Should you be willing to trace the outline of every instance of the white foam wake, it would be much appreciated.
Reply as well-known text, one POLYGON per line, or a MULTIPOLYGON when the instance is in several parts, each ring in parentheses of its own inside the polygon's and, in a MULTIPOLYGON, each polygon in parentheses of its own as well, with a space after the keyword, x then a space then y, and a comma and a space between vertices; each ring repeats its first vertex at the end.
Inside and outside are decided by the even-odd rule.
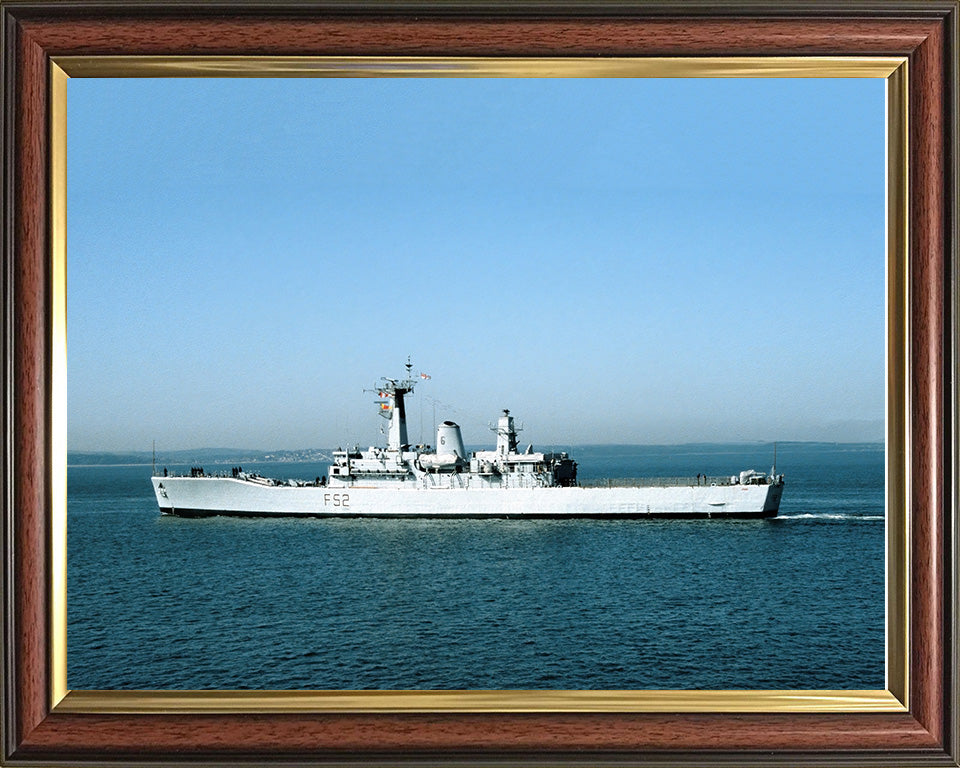
POLYGON ((775 519, 779 520, 802 519, 843 520, 868 521, 882 521, 886 518, 882 515, 861 515, 842 513, 800 513, 796 514, 778 515, 775 519))

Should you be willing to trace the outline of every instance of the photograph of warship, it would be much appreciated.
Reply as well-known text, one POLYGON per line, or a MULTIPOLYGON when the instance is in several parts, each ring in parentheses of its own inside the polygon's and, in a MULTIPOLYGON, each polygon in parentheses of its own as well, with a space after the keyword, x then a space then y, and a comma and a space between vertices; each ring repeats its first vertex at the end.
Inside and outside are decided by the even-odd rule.
POLYGON ((520 452, 514 417, 505 409, 495 425, 495 449, 466 452, 459 425, 447 420, 437 426, 436 447, 408 444, 405 398, 417 384, 408 361, 406 379, 384 378, 376 390, 378 411, 389 421, 387 447, 334 451, 328 475, 311 480, 277 480, 233 468, 229 474, 208 474, 198 467, 185 476, 153 472, 152 483, 161 513, 180 517, 249 516, 492 518, 765 518, 777 516, 783 489, 783 475, 746 470, 724 478, 691 477, 688 481, 637 480, 590 486, 577 481, 577 463, 565 452, 537 452, 530 446, 520 452))

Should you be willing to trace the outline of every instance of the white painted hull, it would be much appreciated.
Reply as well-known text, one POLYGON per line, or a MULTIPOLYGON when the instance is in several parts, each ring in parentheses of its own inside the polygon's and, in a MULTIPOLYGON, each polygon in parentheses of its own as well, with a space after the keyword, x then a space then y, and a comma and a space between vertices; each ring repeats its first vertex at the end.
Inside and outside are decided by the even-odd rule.
POLYGON ((778 513, 783 483, 762 485, 668 486, 613 488, 558 487, 495 489, 444 489, 289 486, 266 486, 239 479, 216 477, 152 477, 159 508, 165 514, 192 517, 220 515, 245 516, 387 517, 514 517, 518 518, 565 517, 641 518, 648 517, 699 518, 741 517, 774 517, 778 513))

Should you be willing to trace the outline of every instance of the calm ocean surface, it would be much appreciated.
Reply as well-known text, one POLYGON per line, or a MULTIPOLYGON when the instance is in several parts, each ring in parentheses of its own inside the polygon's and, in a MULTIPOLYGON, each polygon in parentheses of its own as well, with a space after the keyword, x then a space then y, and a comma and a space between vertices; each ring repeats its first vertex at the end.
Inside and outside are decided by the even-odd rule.
MULTIPOLYGON (((540 520, 179 519, 159 516, 146 466, 71 466, 68 478, 68 686, 75 689, 403 689, 882 688, 884 684, 884 450, 880 444, 780 444, 776 468, 787 477, 779 519, 770 520, 540 520)), ((745 468, 770 469, 771 445, 565 447, 579 462, 581 478, 731 474, 745 468)), ((327 471, 319 464, 243 464, 273 477, 312 478, 327 471)))

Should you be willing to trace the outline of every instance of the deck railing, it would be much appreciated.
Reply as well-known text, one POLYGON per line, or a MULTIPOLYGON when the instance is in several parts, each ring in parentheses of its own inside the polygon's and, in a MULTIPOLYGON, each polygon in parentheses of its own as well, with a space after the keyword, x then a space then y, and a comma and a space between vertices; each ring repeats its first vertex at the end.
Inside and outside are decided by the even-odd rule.
POLYGON ((699 484, 696 475, 692 476, 664 477, 618 478, 580 478, 578 484, 582 487, 632 487, 663 486, 682 486, 713 485, 724 486, 731 485, 731 476, 711 477, 700 477, 699 484))

